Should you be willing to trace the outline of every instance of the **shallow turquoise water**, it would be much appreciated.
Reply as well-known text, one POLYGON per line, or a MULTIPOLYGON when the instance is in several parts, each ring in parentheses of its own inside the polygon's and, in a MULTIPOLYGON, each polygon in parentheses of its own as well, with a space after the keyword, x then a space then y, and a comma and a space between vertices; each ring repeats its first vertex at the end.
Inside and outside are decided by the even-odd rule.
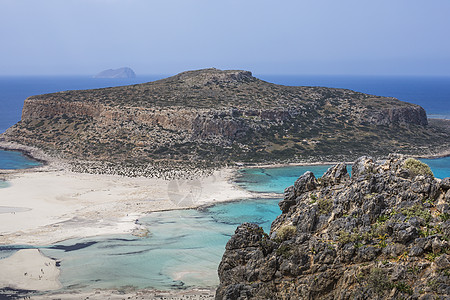
POLYGON ((27 157, 20 152, 16 151, 10 151, 0 150, 0 169, 9 169, 7 170, 16 169, 23 169, 37 166, 41 165, 41 163, 31 159, 27 157))
MULTIPOLYGON (((239 172, 239 177, 237 180, 237 184, 242 187, 253 192, 276 193, 282 193, 284 189, 292 185, 296 179, 307 171, 312 171, 317 178, 322 176, 332 165, 318 165, 316 166, 295 166, 271 168, 258 168, 244 169, 239 172)), ((433 172, 435 177, 441 179, 446 177, 450 177, 450 157, 442 157, 444 158, 430 159, 419 159, 429 165, 433 172)), ((351 174, 351 165, 347 165, 347 171, 351 174)))
MULTIPOLYGON (((223 254, 225 245, 239 224, 246 222, 254 222, 263 227, 268 233, 272 221, 281 213, 277 204, 280 199, 249 199, 241 201, 221 204, 210 207, 194 210, 183 210, 152 213, 138 221, 150 229, 150 235, 144 239, 129 235, 116 235, 70 240, 51 246, 40 248, 45 254, 61 261, 61 281, 66 289, 120 288, 126 286, 133 286, 139 288, 154 288, 164 290, 191 287, 215 287, 218 283, 217 269, 223 254)), ((256 169, 242 170, 239 184, 252 190, 263 192, 282 192, 285 187, 292 185, 299 176, 309 170, 315 173, 316 177, 320 177, 330 166, 296 167, 256 169)), ((450 177, 450 157, 433 160, 424 160, 432 169, 436 177, 450 177)), ((29 248, 29 246, 0 246, 0 258, 7 257, 22 247, 29 248)))
MULTIPOLYGON (((236 182, 240 186, 246 189, 254 192, 277 193, 282 193, 284 189, 292 185, 298 177, 299 177, 307 171, 312 171, 317 178, 321 176, 333 165, 319 165, 315 166, 295 166, 271 168, 258 168, 244 169, 239 172, 239 177, 236 182)), ((348 169, 349 173, 350 169, 348 169)))
POLYGON ((1 180, 0 181, 0 188, 4 188, 9 186, 8 182, 1 180))
POLYGON ((419 159, 423 162, 429 165, 435 177, 438 178, 442 179, 448 177, 450 177, 450 156, 441 158, 433 159, 419 159))
POLYGON ((271 223, 280 212, 277 204, 280 199, 256 199, 222 204, 197 210, 183 210, 152 213, 139 221, 150 229, 151 234, 146 238, 138 238, 131 235, 121 235, 69 240, 42 250, 44 254, 61 260, 61 281, 66 288, 113 288, 131 285, 140 288, 150 287, 164 290, 185 287, 212 287, 218 284, 217 268, 223 254, 226 243, 238 225, 244 222, 253 222, 259 224, 268 232, 271 223))

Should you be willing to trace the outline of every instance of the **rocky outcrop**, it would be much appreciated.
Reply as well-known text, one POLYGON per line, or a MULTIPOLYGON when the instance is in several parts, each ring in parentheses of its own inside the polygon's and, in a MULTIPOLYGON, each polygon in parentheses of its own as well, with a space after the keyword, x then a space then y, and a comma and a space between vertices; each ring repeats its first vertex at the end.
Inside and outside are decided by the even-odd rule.
POLYGON ((425 111, 422 107, 416 106, 414 107, 395 107, 386 109, 382 109, 377 111, 371 111, 363 118, 363 122, 365 121, 372 124, 379 125, 387 125, 395 123, 400 124, 409 124, 428 125, 427 117, 425 111))
POLYGON ((186 72, 161 80, 137 85, 100 89, 62 92, 29 97, 25 100, 21 121, 0 136, 0 140, 38 147, 50 155, 70 160, 111 162, 120 165, 128 161, 140 167, 159 161, 184 162, 200 162, 207 167, 213 163, 219 165, 235 161, 246 162, 294 162, 334 160, 342 159, 351 160, 362 154, 385 156, 389 150, 406 154, 427 155, 450 148, 450 132, 442 127, 428 127, 425 111, 421 107, 391 98, 373 96, 348 90, 317 87, 293 87, 277 85, 257 79, 249 71, 206 69, 186 72))
POLYGON ((433 178, 428 167, 418 161, 397 156, 390 156, 386 161, 378 162, 369 157, 360 157, 353 166, 351 177, 347 173, 345 165, 339 164, 331 168, 320 178, 316 178, 311 172, 307 172, 298 179, 293 186, 286 189, 284 199, 279 203, 283 213, 272 223, 270 234, 266 234, 258 225, 246 223, 239 226, 227 244, 219 269, 220 286, 217 290, 216 299, 449 299, 450 292, 450 177, 442 180, 433 178))
POLYGON ((135 73, 131 68, 127 67, 121 67, 123 68, 115 69, 111 69, 105 70, 101 72, 94 76, 94 78, 134 78, 136 77, 135 73))

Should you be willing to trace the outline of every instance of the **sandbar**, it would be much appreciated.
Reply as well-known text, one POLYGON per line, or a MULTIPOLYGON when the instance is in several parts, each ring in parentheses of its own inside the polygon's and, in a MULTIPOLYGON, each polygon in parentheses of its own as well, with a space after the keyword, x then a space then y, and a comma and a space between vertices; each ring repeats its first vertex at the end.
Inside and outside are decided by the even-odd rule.
POLYGON ((60 289, 62 286, 58 279, 60 272, 56 265, 56 261, 45 256, 37 249, 24 249, 18 251, 11 256, 7 258, 0 260, 0 286, 24 290, 47 291, 60 289))
POLYGON ((254 197, 255 195, 238 187, 231 180, 235 173, 235 169, 224 169, 216 171, 211 175, 188 180, 169 180, 139 177, 134 178, 115 175, 103 175, 80 173, 48 168, 38 168, 38 169, 8 174, 9 187, 0 189, 0 207, 4 207, 0 219, 0 244, 10 244, 47 245, 72 238, 78 238, 109 234, 133 233, 133 231, 142 232, 138 219, 149 212, 197 207, 220 202, 254 197))

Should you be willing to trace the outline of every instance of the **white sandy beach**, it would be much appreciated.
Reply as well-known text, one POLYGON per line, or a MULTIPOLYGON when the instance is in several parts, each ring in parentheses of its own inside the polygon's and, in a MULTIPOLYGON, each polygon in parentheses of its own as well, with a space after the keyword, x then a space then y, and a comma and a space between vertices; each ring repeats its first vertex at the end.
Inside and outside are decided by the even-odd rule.
POLYGON ((0 260, 0 286, 5 286, 17 289, 40 290, 55 290, 61 288, 62 286, 58 279, 60 272, 56 265, 56 261, 45 256, 37 249, 24 249, 18 251, 8 258, 0 260))
MULTIPOLYGON (((243 190, 230 182, 235 170, 227 169, 214 172, 213 175, 192 180, 183 180, 173 181, 149 178, 133 178, 111 175, 97 175, 76 173, 44 167, 36 169, 7 174, 9 187, 0 189, 0 245, 22 244, 35 245, 47 245, 68 239, 110 234, 132 233, 138 235, 151 231, 151 228, 143 228, 137 220, 148 212, 193 207, 219 202, 252 197, 251 193, 243 190)), ((25 276, 41 271, 35 265, 45 263, 49 264, 50 259, 43 256, 37 249, 19 251, 9 258, 0 260, 0 287, 5 287, 43 291, 59 289, 61 286, 58 280, 59 270, 55 267, 47 273, 45 280, 37 276, 25 276), (10 270, 15 270, 14 276, 10 276, 10 270)), ((122 299, 123 294, 112 291, 102 291, 100 294, 96 292, 90 296, 106 297, 105 293, 112 299, 122 299)), ((145 299, 157 298, 158 292, 147 292, 145 299)), ((63 298, 78 299, 79 295, 58 295, 63 298)), ((182 294, 178 296, 169 299, 184 299, 182 294)), ((142 292, 131 292, 135 296, 142 292)))
POLYGON ((9 187, 0 189, 0 244, 19 244, 46 245, 71 238, 110 234, 126 233, 141 229, 134 221, 148 212, 193 207, 211 203, 251 197, 252 194, 241 189, 229 181, 233 173, 232 169, 224 169, 209 176, 190 181, 172 181, 150 178, 131 178, 120 176, 83 174, 51 170, 24 172, 8 175, 9 187))

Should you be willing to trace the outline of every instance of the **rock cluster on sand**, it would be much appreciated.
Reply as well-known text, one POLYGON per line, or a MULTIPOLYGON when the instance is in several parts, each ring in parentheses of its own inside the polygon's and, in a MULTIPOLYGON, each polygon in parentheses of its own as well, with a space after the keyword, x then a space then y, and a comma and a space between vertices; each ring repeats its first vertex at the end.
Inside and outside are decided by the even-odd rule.
POLYGON ((322 178, 317 178, 310 172, 305 173, 290 187, 286 189, 284 198, 279 204, 282 214, 273 222, 269 236, 258 225, 246 223, 238 227, 226 246, 226 250, 219 267, 220 284, 215 299, 450 299, 450 178, 435 179, 427 166, 418 161, 391 155, 386 161, 379 163, 368 157, 361 157, 354 163, 350 179, 344 164, 339 164, 329 169, 322 178))

